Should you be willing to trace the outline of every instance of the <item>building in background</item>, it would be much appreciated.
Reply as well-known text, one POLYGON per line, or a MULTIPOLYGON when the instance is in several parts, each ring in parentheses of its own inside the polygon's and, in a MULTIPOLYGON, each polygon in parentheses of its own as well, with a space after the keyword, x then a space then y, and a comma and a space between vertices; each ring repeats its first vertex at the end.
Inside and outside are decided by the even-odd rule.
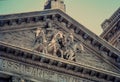
POLYGON ((115 42, 119 40, 120 33, 119 24, 119 12, 115 12, 118 14, 113 15, 110 19, 112 20, 108 20, 102 24, 102 27, 104 31, 101 35, 101 37, 98 36, 90 31, 85 27, 76 21, 68 15, 65 12, 65 5, 63 0, 47 0, 46 5, 45 3, 44 11, 33 12, 17 14, 1 15, 0 18, 0 82, 120 82, 120 53, 119 49, 118 49, 113 46, 115 42), (106 40, 106 36, 111 32, 115 34, 111 36, 109 36, 106 40), (113 38, 111 39, 109 41, 109 38, 113 38), (104 38, 105 40, 101 39, 104 38), (110 30, 113 29, 115 30, 110 30), (113 39, 113 44, 112 42, 113 39))
POLYGON ((115 47, 119 49, 120 51, 120 7, 110 18, 105 20, 101 26, 102 26, 103 30, 103 32, 100 36, 111 44, 115 47))

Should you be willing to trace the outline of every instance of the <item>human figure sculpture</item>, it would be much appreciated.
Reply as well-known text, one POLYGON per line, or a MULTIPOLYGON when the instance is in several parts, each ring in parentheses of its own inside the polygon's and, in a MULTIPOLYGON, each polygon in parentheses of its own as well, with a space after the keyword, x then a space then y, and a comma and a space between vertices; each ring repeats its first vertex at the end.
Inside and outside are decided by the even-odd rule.
POLYGON ((44 30, 40 28, 37 28, 36 32, 35 30, 35 37, 34 46, 34 50, 37 50, 38 52, 47 53, 47 41, 45 35, 44 30))

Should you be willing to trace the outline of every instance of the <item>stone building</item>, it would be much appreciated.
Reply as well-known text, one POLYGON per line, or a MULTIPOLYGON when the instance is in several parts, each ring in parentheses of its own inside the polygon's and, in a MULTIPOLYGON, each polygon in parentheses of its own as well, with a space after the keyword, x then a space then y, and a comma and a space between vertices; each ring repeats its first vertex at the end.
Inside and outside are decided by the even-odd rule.
POLYGON ((115 47, 119 49, 120 51, 120 7, 110 18, 105 20, 102 24, 101 27, 102 25, 103 31, 103 32, 100 36, 111 44, 115 47))
POLYGON ((120 82, 120 51, 119 51, 120 27, 119 21, 120 9, 108 20, 107 20, 101 25, 104 30, 100 37, 90 31, 85 27, 76 21, 68 15, 65 12, 65 5, 63 1, 61 0, 48 0, 45 5, 44 9, 46 10, 42 11, 16 14, 2 15, 0 17, 0 82, 120 82), (116 47, 113 46, 115 45, 116 47))

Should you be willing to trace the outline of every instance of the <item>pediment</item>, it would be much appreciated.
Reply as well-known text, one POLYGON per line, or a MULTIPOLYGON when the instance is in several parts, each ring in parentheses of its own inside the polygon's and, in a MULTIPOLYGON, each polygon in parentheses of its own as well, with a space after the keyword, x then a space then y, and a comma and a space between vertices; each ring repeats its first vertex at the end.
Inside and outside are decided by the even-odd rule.
POLYGON ((93 33, 91 32, 82 25, 70 17, 66 14, 59 10, 49 10, 47 11, 35 12, 19 14, 5 16, 1 16, 0 19, 0 27, 1 25, 0 32, 0 41, 1 41, 17 46, 21 48, 25 48, 42 53, 46 53, 55 56, 80 63, 84 65, 88 65, 99 69, 110 71, 118 73, 118 70, 117 65, 119 68, 119 63, 120 57, 119 59, 120 51, 116 49, 109 44, 105 41, 97 36, 93 33), (62 42, 63 41, 59 41, 60 38, 64 39, 68 39, 68 42, 67 40, 62 42), (65 57, 63 57, 63 56, 66 51, 67 56, 65 57), (76 49, 74 52, 74 48, 76 49), (68 45, 67 46, 67 47, 64 46, 68 45), (69 40, 70 38, 70 42, 69 40))
POLYGON ((2 41, 10 44, 24 49, 28 49, 32 51, 35 51, 40 53, 47 54, 58 57, 63 59, 73 61, 82 64, 82 65, 91 66, 98 69, 110 71, 118 73, 119 71, 113 66, 112 66, 102 59, 102 58, 96 55, 100 55, 98 54, 90 48, 88 48, 90 47, 81 41, 83 40, 78 40, 75 35, 73 30, 71 29, 67 29, 60 27, 66 25, 64 23, 60 23, 60 24, 56 22, 52 21, 50 21, 47 26, 45 25, 40 25, 33 27, 28 27, 27 29, 23 29, 23 28, 11 30, 5 31, 1 31, 0 36, 0 41, 2 41))

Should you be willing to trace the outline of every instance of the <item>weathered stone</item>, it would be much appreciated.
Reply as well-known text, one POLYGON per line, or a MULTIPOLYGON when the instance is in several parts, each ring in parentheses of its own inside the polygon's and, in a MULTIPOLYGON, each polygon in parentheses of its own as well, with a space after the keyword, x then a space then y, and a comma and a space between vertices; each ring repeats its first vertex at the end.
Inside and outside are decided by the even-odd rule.
MULTIPOLYGON (((17 77, 13 81, 17 82, 18 80, 21 82, 29 80, 32 82, 92 82, 97 81, 101 82, 114 81, 112 82, 117 81, 119 82, 120 77, 119 76, 119 67, 120 69, 119 57, 118 57, 120 52, 116 49, 88 30, 83 26, 64 13, 58 10, 50 10, 46 11, 21 14, 11 15, 0 17, 0 45, 3 43, 5 47, 1 46, 0 47, 0 72, 11 74, 11 73, 15 75, 17 77), (104 73, 109 77, 105 78, 103 73, 104 73), (118 78, 118 80, 115 79, 118 78), (57 67, 55 68, 52 67, 57 67), (92 79, 90 80, 87 79, 92 79)), ((114 37, 115 35, 114 33, 119 31, 119 27, 115 27, 110 33, 112 33, 114 37)), ((111 35, 111 34, 107 36, 104 37, 108 40, 111 35)), ((63 4, 63 2, 62 2, 58 4, 63 4)))

